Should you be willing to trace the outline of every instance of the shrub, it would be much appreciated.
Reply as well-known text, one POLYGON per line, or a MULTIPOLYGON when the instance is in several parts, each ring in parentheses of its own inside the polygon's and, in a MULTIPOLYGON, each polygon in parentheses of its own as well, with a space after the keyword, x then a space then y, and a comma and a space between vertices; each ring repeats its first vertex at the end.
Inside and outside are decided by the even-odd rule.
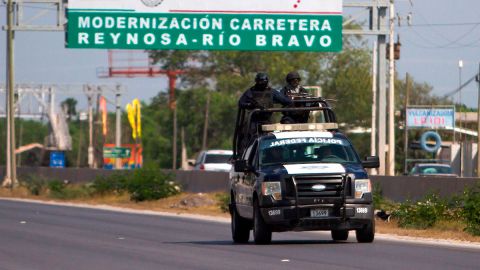
POLYGON ((86 198, 91 196, 93 192, 91 187, 88 185, 78 185, 68 184, 68 182, 61 181, 57 180, 51 180, 47 184, 49 192, 49 196, 56 199, 67 199, 86 198))
POLYGON ((383 209, 383 206, 385 202, 385 200, 382 193, 383 193, 382 189, 379 183, 375 183, 373 187, 373 192, 372 194, 374 207, 377 209, 383 209))
POLYGON ((109 176, 100 176, 95 179, 92 185, 93 192, 96 194, 103 195, 107 194, 112 193, 120 194, 126 191, 126 189, 128 178, 128 173, 115 173, 109 176))
POLYGON ((47 180, 41 177, 37 177, 30 175, 26 175, 28 176, 23 177, 19 180, 22 185, 24 185, 31 195, 38 196, 42 193, 46 191, 47 187, 47 180))
POLYGON ((461 210, 461 214, 466 224, 465 232, 466 231, 474 235, 480 235, 480 184, 475 188, 470 188, 465 191, 463 197, 463 203, 464 201, 463 209, 461 210))
POLYGON ((375 183, 377 184, 374 184, 372 196, 373 198, 373 204, 375 209, 380 209, 390 213, 394 212, 398 207, 398 203, 396 203, 390 200, 383 197, 383 192, 379 183, 375 183))
POLYGON ((180 191, 180 187, 173 182, 174 177, 169 174, 164 174, 161 170, 154 166, 148 166, 148 165, 143 168, 135 170, 128 176, 128 179, 126 184, 127 190, 130 194, 130 199, 136 202, 150 200, 156 200, 178 194, 180 191))
POLYGON ((229 212, 230 195, 227 193, 218 193, 220 194, 216 194, 216 198, 218 202, 218 205, 222 212, 227 213, 225 212, 229 212))
POLYGON ((394 217, 398 220, 398 225, 401 227, 407 228, 424 229, 432 227, 441 217, 445 215, 446 207, 446 203, 439 198, 437 194, 431 194, 426 196, 423 200, 414 203, 408 200, 405 203, 401 203, 399 207, 396 211, 392 213, 394 217))
POLYGON ((65 185, 62 181, 58 180, 51 180, 53 181, 49 181, 47 185, 48 186, 49 194, 51 197, 58 198, 62 198, 62 199, 66 197, 65 194, 65 189, 66 191, 65 185))

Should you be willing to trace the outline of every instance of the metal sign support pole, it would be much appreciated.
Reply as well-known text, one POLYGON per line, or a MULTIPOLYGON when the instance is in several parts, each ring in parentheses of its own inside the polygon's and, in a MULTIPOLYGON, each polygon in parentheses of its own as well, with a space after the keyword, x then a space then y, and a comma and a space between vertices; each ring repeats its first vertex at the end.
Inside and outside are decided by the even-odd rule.
POLYGON ((15 146, 15 132, 14 115, 15 111, 14 86, 14 48, 13 44, 14 40, 13 21, 14 8, 12 0, 8 0, 7 5, 7 69, 7 90, 8 94, 7 103, 7 143, 6 141, 7 149, 7 161, 6 176, 3 185, 12 187, 17 184, 16 171, 15 146))

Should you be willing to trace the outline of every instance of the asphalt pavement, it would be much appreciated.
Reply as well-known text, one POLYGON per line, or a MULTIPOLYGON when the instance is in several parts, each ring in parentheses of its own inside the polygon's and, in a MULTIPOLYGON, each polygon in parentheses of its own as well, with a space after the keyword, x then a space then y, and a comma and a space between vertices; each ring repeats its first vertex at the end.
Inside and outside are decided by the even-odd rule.
POLYGON ((0 200, 0 269, 18 270, 29 269, 69 269, 116 269, 264 269, 386 269, 390 270, 401 269, 480 269, 480 249, 476 248, 414 243, 378 239, 372 244, 357 244, 352 234, 347 242, 337 243, 330 240, 330 235, 310 232, 274 233, 272 244, 267 246, 257 246, 252 243, 240 245, 232 244, 229 223, 178 217, 128 213, 95 209, 73 207, 4 200, 0 200))

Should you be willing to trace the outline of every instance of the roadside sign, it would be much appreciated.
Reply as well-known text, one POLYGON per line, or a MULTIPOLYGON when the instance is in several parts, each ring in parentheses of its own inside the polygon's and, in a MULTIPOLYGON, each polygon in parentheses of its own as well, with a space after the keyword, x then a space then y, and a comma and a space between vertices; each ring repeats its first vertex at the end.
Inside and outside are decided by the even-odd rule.
POLYGON ((54 168, 65 168, 65 153, 61 151, 54 151, 50 152, 50 158, 49 167, 54 168))
POLYGON ((131 150, 130 148, 120 147, 104 147, 103 152, 104 159, 105 158, 129 158, 131 154, 131 150))
POLYGON ((407 128, 421 128, 442 129, 453 130, 455 127, 455 107, 443 108, 434 108, 430 107, 428 108, 407 108, 406 113, 407 124, 407 128))
POLYGON ((307 51, 327 51, 334 52, 342 50, 342 0, 244 0, 238 1, 207 0, 68 0, 66 48, 143 49, 150 50, 155 49, 198 50, 307 51))

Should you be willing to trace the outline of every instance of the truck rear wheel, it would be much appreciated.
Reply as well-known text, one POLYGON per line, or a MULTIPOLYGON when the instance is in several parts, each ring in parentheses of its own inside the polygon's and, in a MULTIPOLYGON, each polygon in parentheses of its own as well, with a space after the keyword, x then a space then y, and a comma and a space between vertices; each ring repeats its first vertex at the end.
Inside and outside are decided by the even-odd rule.
POLYGON ((333 240, 338 241, 343 241, 347 240, 349 235, 349 231, 347 230, 332 230, 331 232, 331 236, 333 240))
POLYGON ((375 234, 375 226, 374 221, 371 221, 361 229, 357 229, 356 232, 356 238, 359 243, 369 243, 373 242, 375 234))
POLYGON ((261 214, 259 206, 257 201, 255 201, 254 204, 254 221, 253 230, 254 240, 255 244, 269 244, 271 241, 272 236, 272 232, 271 230, 265 222, 261 214))
POLYGON ((232 207, 231 216, 231 228, 232 238, 235 244, 236 243, 246 243, 249 241, 250 229, 250 225, 247 219, 244 218, 239 215, 236 209, 236 207, 233 203, 232 207))

